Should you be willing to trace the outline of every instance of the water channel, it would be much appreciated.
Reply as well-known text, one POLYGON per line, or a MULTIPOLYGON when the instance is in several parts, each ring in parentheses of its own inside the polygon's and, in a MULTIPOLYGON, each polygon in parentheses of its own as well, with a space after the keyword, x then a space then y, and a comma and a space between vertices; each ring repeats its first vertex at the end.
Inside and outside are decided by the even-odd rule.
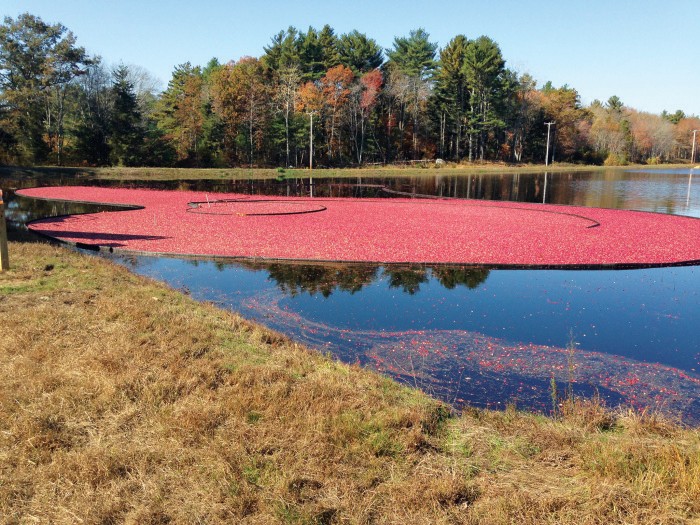
MULTIPOLYGON (((608 405, 631 405, 661 410, 690 424, 700 424, 700 266, 691 266, 614 270, 512 270, 488 268, 411 265, 397 266, 295 264, 119 255, 110 257, 138 273, 160 279, 196 298, 212 301, 345 361, 373 368, 454 404, 499 407, 514 402, 518 407, 546 412, 551 409, 550 383, 553 377, 562 393, 571 385, 576 395, 599 395, 608 405)), ((453 176, 444 168, 413 178, 313 179, 285 178, 261 181, 182 181, 177 183, 105 182, 98 184, 258 194, 337 196, 391 197, 401 195, 524 201, 640 210, 700 217, 700 174, 689 170, 603 171, 590 172, 453 176)), ((44 202, 13 196, 16 189, 41 185, 87 184, 85 180, 66 178, 0 180, 6 196, 10 237, 20 240, 33 238, 23 225, 38 217, 97 211, 90 205, 44 202)))

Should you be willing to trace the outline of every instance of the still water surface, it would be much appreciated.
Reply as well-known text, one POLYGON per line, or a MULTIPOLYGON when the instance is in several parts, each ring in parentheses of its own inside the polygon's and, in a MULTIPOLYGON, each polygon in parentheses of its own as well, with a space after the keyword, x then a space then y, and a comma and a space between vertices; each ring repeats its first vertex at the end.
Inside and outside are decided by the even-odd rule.
MULTIPOLYGON (((502 270, 493 268, 293 264, 120 255, 112 258, 138 273, 161 279, 199 299, 213 301, 343 360, 372 367, 460 406, 465 403, 497 407, 513 401, 520 407, 546 411, 551 408, 550 381, 553 376, 562 392, 570 381, 578 395, 598 394, 611 405, 622 403, 661 409, 695 425, 700 422, 700 266, 621 270, 502 270)), ((700 217, 700 173, 678 170, 631 172, 612 170, 603 172, 459 177, 439 175, 412 178, 314 179, 313 191, 316 196, 375 196, 416 195, 569 204, 672 213, 700 217)), ((0 181, 9 194, 7 214, 15 236, 24 236, 22 224, 40 216, 95 210, 89 206, 41 202, 13 196, 12 189, 57 183, 53 180, 0 181)), ((209 192, 230 191, 259 194, 308 195, 311 190, 308 178, 277 181, 188 182, 158 185, 209 192)), ((85 183, 65 178, 59 184, 85 183)))

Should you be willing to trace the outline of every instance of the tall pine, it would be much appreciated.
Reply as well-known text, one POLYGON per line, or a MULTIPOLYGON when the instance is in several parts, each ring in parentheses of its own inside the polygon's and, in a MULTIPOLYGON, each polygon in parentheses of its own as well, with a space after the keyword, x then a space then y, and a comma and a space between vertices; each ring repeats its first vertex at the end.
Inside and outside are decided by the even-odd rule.
POLYGON ((113 86, 111 90, 112 100, 112 110, 110 122, 110 159, 112 164, 123 166, 134 166, 140 164, 140 155, 144 139, 144 130, 141 123, 141 116, 134 87, 129 78, 129 69, 121 64, 114 72, 113 86))

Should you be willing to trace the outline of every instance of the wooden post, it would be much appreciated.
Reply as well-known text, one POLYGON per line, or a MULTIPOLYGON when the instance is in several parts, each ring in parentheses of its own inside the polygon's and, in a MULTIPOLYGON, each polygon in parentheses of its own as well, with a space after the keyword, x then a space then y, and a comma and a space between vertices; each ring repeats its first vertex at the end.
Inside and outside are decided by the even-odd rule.
POLYGON ((9 270, 9 265, 8 242, 6 224, 4 213, 4 204, 2 190, 0 190, 0 271, 4 271, 9 270))

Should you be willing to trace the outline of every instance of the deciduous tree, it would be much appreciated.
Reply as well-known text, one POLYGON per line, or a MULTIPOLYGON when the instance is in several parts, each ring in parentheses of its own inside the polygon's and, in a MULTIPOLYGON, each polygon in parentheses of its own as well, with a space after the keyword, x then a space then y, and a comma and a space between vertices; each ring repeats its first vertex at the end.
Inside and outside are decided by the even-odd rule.
POLYGON ((656 163, 669 160, 671 152, 673 148, 674 136, 674 124, 668 120, 660 116, 645 112, 630 111, 628 117, 630 124, 630 130, 633 141, 633 159, 637 161, 642 161, 656 163))
POLYGON ((615 163, 624 162, 629 158, 631 139, 629 131, 629 122, 626 117, 622 101, 616 96, 611 96, 605 105, 595 100, 589 108, 592 122, 589 134, 589 141, 599 157, 615 163))
MULTIPOLYGON (((324 106, 324 97, 322 91, 316 83, 309 81, 304 84, 299 90, 296 105, 297 111, 306 113, 309 117, 310 122, 309 131, 309 143, 312 143, 314 135, 312 124, 314 115, 320 116, 324 106)), ((313 151, 310 151, 310 157, 313 157, 313 151)))
MULTIPOLYGON (((585 145, 585 141, 579 132, 579 124, 585 116, 585 111, 581 108, 579 96, 576 90, 566 85, 555 89, 549 81, 538 93, 540 98, 539 102, 544 110, 547 121, 552 121, 556 123, 553 129, 554 136, 552 143, 553 158, 573 158, 578 150, 585 145)), ((543 134, 547 130, 543 126, 543 134)))
POLYGON ((73 151, 73 158, 77 161, 99 166, 109 164, 109 149, 108 140, 110 132, 111 99, 110 95, 111 81, 110 74, 105 67, 96 63, 87 67, 85 74, 78 79, 77 109, 71 131, 74 138, 73 151))
POLYGON ((379 69, 375 69, 364 74, 351 88, 350 100, 351 112, 351 119, 350 124, 351 136, 355 152, 355 157, 358 164, 362 164, 365 145, 366 132, 371 113, 378 103, 382 88, 383 78, 381 71, 379 69))
POLYGON ((92 63, 84 48, 76 46, 76 37, 61 24, 47 24, 37 17, 26 12, 15 19, 6 16, 0 29, 0 105, 4 108, 5 120, 10 126, 8 132, 14 136, 21 156, 32 162, 45 161, 52 149, 56 155, 56 160, 60 165, 63 145, 66 91, 70 82, 85 71, 85 67, 92 63))
POLYGON ((275 77, 274 94, 274 103, 276 112, 282 115, 284 121, 285 139, 285 166, 290 166, 291 159, 290 134, 290 126, 295 109, 297 98, 297 94, 301 80, 301 74, 298 67, 294 66, 289 66, 283 68, 278 71, 275 77))
POLYGON ((226 149, 230 161, 234 161, 238 155, 236 145, 237 139, 245 137, 248 161, 251 166, 254 161, 256 149, 262 145, 265 127, 269 119, 270 82, 265 68, 261 61, 255 58, 244 57, 237 62, 228 64, 212 73, 212 94, 214 110, 224 123, 226 138, 227 136, 226 149))
POLYGON ((693 130, 700 130, 700 118, 691 116, 681 118, 674 127, 674 135, 675 149, 677 158, 685 160, 691 160, 692 148, 692 143, 693 137, 697 141, 695 149, 696 155, 695 162, 700 156, 700 132, 693 134, 693 130))
POLYGON ((343 65, 339 65, 329 69, 320 82, 320 87, 323 98, 327 141, 327 151, 329 160, 333 159, 335 154, 339 148, 339 143, 340 139, 338 129, 348 104, 350 95, 350 86, 354 77, 352 70, 343 65))

